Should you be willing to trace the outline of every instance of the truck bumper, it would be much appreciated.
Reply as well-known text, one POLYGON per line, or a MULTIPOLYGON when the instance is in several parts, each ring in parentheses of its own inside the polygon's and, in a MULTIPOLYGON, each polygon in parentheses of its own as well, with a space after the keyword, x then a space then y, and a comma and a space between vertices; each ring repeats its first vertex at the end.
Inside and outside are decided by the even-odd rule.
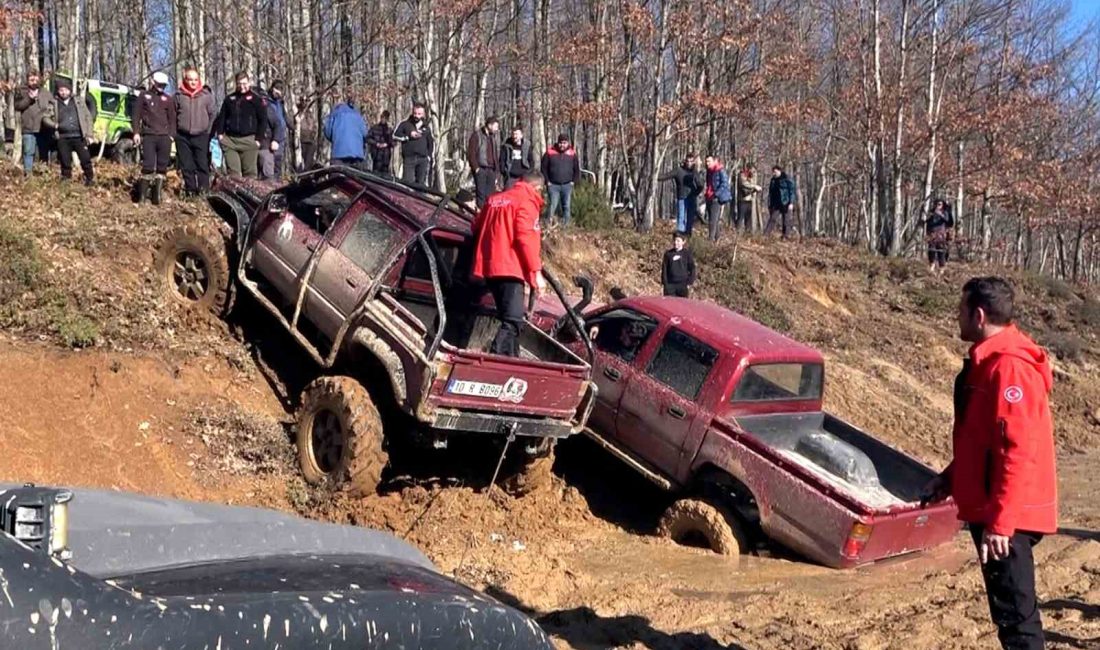
POLYGON ((472 412, 448 409, 438 409, 431 426, 438 430, 507 435, 513 433, 518 436, 546 438, 566 438, 574 432, 574 425, 571 421, 548 419, 532 419, 494 414, 472 412))

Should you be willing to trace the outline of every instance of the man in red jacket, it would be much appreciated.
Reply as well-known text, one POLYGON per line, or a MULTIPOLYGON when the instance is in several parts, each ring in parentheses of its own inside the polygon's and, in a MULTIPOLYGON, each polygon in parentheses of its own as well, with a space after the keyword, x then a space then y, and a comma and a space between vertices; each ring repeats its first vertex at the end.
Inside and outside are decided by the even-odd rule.
POLYGON ((493 296, 501 326, 492 344, 491 353, 512 356, 519 356, 518 337, 526 316, 523 301, 525 284, 536 295, 544 289, 544 282, 541 272, 541 233, 539 218, 544 201, 541 194, 544 181, 538 173, 528 175, 510 189, 490 196, 474 222, 475 249, 471 275, 486 282, 493 296))
POLYGON ((1015 650, 1043 649, 1044 637, 1036 596, 1032 549, 1044 535, 1057 532, 1057 501, 1053 427, 1049 401, 1053 378, 1046 353, 1012 323, 1014 294, 1009 282, 997 277, 972 278, 963 288, 958 317, 961 338, 974 344, 955 383, 955 416, 952 464, 926 488, 930 501, 953 496, 961 520, 967 523, 979 554, 992 618, 1003 648, 1015 650))

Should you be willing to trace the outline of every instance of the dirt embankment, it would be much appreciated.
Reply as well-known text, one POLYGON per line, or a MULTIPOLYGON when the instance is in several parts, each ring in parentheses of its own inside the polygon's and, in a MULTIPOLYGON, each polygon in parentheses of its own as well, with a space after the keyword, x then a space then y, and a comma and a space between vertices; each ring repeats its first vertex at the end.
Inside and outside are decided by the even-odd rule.
MULTIPOLYGON (((298 364, 265 329, 240 322, 187 321, 160 297, 148 275, 151 246, 167 223, 201 214, 202 207, 173 203, 163 211, 124 202, 124 173, 105 165, 106 188, 57 187, 52 178, 37 177, 26 183, 1 171, 0 182, 15 189, 0 193, 0 244, 6 259, 0 278, 0 479, 101 486, 189 498, 277 507, 309 516, 388 529, 424 549, 443 571, 531 612, 562 648, 806 648, 880 649, 987 648, 995 644, 971 550, 965 539, 931 553, 845 573, 819 568, 772 548, 736 563, 702 551, 677 547, 650 536, 667 498, 583 439, 561 446, 553 486, 520 499, 482 491, 496 458, 464 458, 461 471, 445 471, 446 465, 419 467, 391 478, 383 495, 361 500, 331 499, 305 488, 290 461, 288 425, 299 378, 284 369, 298 364)), ((953 313, 958 288, 965 278, 991 269, 952 264, 946 279, 933 278, 916 262, 890 262, 827 242, 792 244, 751 240, 714 247, 697 243, 700 278, 697 295, 732 306, 823 349, 829 358, 828 408, 937 466, 949 456, 950 386, 965 347, 954 338, 953 313)), ((1093 299, 1058 283, 1019 276, 1023 326, 1060 353, 1054 399, 1061 471, 1063 531, 1038 546, 1040 590, 1052 648, 1100 648, 1100 489, 1093 476, 1100 465, 1100 351, 1097 340, 1100 312, 1093 299)), ((552 236, 550 257, 563 276, 582 271, 597 280, 600 297, 613 285, 632 293, 653 292, 666 236, 617 233, 552 236)))

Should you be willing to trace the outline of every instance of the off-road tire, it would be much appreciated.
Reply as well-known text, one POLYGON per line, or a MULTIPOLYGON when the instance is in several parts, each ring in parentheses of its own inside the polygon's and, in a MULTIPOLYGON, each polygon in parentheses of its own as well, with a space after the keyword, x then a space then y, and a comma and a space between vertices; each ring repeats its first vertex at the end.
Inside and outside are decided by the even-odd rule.
POLYGON ((231 276, 226 241, 221 231, 213 223, 193 222, 174 227, 164 234, 156 250, 154 261, 155 274, 168 294, 178 303, 196 311, 207 311, 218 317, 226 316, 231 306, 231 276))
POLYGON ((121 164, 136 164, 138 161, 138 151, 131 137, 121 137, 113 146, 111 152, 110 161, 121 164))
POLYGON ((310 484, 348 491, 355 496, 364 496, 376 493, 389 458, 384 446, 382 419, 367 390, 353 378, 342 376, 316 378, 304 391, 298 416, 296 440, 300 468, 306 481, 310 484), (339 450, 320 458, 317 453, 326 451, 325 441, 315 440, 314 429, 322 424, 329 429, 328 435, 339 435, 339 450), (333 424, 338 425, 338 431, 332 431, 333 424))
POLYGON ((680 544, 694 537, 705 541, 708 548, 718 554, 735 557, 748 550, 748 539, 743 525, 729 509, 716 503, 697 499, 682 499, 670 506, 661 518, 658 534, 680 544))

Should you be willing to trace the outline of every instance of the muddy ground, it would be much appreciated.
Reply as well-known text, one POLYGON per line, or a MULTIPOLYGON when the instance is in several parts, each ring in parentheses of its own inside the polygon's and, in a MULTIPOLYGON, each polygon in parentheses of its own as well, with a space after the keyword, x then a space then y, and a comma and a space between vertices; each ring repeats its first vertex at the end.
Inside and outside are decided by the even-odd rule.
MULTIPOLYGON (((423 549, 444 572, 531 613, 562 648, 784 648, 906 649, 995 647, 972 550, 963 537, 937 551, 851 571, 825 570, 771 547, 736 562, 700 550, 678 547, 650 535, 668 499, 584 439, 560 446, 553 486, 521 498, 483 491, 496 457, 464 455, 449 472, 445 459, 399 466, 380 495, 365 500, 331 499, 307 489, 294 470, 287 433, 297 389, 311 372, 245 305, 229 323, 190 319, 162 301, 148 272, 151 246, 165 225, 202 214, 202 207, 175 203, 159 212, 125 202, 125 172, 105 166, 102 188, 62 187, 43 175, 24 182, 4 169, 0 176, 0 360, 0 479, 104 487, 193 499, 273 507, 319 518, 387 529, 423 549)), ((830 242, 791 244, 752 239, 715 247, 698 243, 699 295, 730 305, 825 350, 828 360, 828 408, 938 468, 948 459, 951 380, 965 348, 955 340, 952 319, 956 292, 964 278, 987 269, 954 263, 945 279, 934 278, 916 261, 888 262, 830 242)), ((1052 648, 1100 648, 1100 488, 1094 477, 1100 466, 1100 308, 1093 297, 1061 283, 1020 276, 1023 326, 1058 353, 1055 402, 1063 529, 1037 547, 1039 586, 1052 648)), ((666 236, 619 232, 549 237, 550 258, 563 277, 580 270, 598 279, 598 295, 617 285, 631 292, 652 291, 666 236)))

